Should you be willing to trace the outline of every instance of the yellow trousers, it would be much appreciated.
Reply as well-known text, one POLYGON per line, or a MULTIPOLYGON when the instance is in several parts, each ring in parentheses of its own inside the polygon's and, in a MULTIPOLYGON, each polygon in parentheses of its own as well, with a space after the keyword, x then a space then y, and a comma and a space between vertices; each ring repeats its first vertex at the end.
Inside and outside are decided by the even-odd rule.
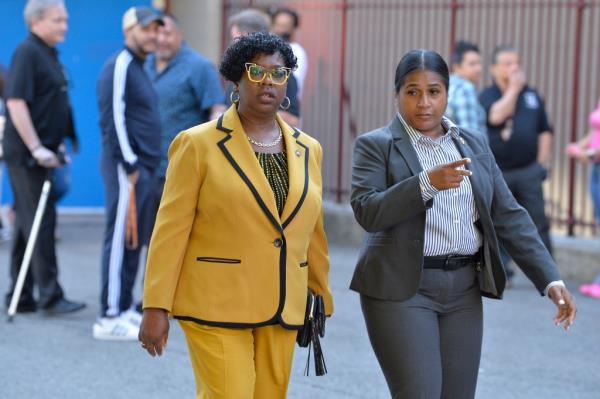
POLYGON ((179 321, 185 334, 194 371, 197 389, 197 399, 284 399, 286 396, 297 332, 293 330, 287 330, 279 325, 275 325, 246 329, 223 328, 202 325, 189 321, 179 321))

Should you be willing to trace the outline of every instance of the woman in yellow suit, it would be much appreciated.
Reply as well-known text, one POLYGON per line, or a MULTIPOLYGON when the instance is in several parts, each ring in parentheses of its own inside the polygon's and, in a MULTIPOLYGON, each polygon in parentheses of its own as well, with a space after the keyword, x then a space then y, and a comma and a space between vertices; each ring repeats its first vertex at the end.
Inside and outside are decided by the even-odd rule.
POLYGON ((234 105, 218 119, 192 128, 179 134, 170 147, 166 182, 149 250, 144 289, 144 307, 140 338, 143 347, 153 356, 160 355, 166 345, 169 327, 168 314, 178 320, 185 333, 197 383, 197 399, 256 399, 285 398, 297 331, 303 324, 308 289, 324 298, 326 314, 332 314, 333 306, 328 280, 328 258, 322 211, 321 146, 316 140, 283 122, 276 112, 287 105, 286 92, 287 78, 296 65, 296 60, 289 46, 278 37, 267 33, 254 33, 236 40, 225 52, 220 69, 221 74, 235 84, 234 105))

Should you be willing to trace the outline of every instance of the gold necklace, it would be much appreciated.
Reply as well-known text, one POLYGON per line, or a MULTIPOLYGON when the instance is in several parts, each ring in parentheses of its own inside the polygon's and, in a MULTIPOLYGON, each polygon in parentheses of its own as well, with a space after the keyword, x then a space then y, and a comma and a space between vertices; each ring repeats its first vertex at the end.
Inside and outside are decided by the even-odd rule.
POLYGON ((250 143, 262 148, 269 147, 273 147, 277 145, 281 142, 282 138, 282 131, 280 126, 278 125, 279 130, 279 134, 276 140, 272 141, 274 142, 266 143, 256 141, 249 136, 247 134, 247 138, 250 143))

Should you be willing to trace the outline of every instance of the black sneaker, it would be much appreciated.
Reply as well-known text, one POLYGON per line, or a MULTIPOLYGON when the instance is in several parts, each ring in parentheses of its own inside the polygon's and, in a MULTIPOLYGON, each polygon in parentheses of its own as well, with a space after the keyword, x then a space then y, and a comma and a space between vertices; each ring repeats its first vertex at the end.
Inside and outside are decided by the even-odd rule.
POLYGON ((81 302, 76 302, 70 301, 64 298, 61 298, 55 302, 50 306, 43 309, 44 314, 49 315, 58 315, 70 313, 78 311, 86 307, 86 304, 81 302))

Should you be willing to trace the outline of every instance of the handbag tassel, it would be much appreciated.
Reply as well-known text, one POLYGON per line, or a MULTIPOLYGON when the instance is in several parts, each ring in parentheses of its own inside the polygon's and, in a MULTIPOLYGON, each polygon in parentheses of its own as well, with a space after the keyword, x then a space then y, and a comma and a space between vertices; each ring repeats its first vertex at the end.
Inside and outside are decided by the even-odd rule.
POLYGON ((327 374, 327 369, 326 365, 318 334, 315 334, 313 342, 314 350, 315 367, 315 371, 317 376, 322 376, 327 374))
POLYGON ((312 329, 311 340, 308 346, 308 354, 307 361, 304 372, 304 376, 309 376, 310 364, 311 350, 315 351, 314 352, 315 372, 316 376, 322 376, 327 374, 327 369, 325 361, 324 356, 320 342, 319 334, 317 333, 315 324, 313 322, 312 329))

